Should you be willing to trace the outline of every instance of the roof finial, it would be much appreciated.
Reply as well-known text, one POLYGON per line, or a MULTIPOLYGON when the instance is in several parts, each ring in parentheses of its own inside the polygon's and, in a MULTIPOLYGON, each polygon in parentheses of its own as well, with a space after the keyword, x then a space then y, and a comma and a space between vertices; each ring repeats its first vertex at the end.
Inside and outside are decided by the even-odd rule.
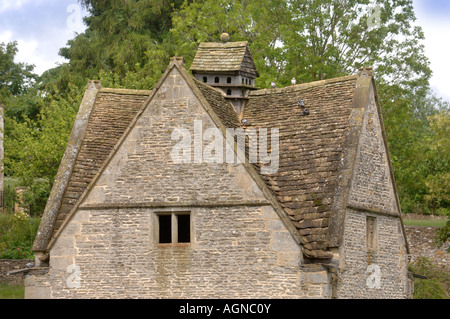
POLYGON ((220 37, 220 40, 224 43, 228 42, 230 38, 229 34, 227 33, 222 33, 220 37))

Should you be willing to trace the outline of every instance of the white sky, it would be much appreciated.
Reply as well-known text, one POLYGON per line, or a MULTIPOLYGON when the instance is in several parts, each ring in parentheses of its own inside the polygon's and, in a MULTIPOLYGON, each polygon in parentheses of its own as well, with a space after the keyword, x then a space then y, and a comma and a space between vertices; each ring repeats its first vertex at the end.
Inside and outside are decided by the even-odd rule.
MULTIPOLYGON (((84 31, 84 26, 81 19, 87 13, 82 11, 76 0, 0 0, 0 42, 18 41, 19 50, 16 61, 35 65, 35 72, 40 74, 46 70, 54 67, 59 63, 64 62, 63 58, 58 55, 59 49, 65 46, 68 40, 72 39, 76 34, 84 31)), ((435 92, 446 100, 450 101, 450 89, 448 77, 450 70, 449 56, 450 48, 450 0, 413 0, 417 20, 416 23, 422 27, 425 34, 425 53, 430 60, 433 73, 431 85, 435 92)))

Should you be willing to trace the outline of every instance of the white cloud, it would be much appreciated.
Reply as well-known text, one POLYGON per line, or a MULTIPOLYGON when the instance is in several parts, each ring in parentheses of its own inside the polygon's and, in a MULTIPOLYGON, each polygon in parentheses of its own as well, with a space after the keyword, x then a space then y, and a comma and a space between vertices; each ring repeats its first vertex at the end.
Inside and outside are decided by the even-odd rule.
POLYGON ((0 34, 0 43, 5 43, 5 44, 12 41, 12 35, 13 35, 11 31, 7 30, 8 31, 5 31, 1 33, 0 34))
POLYGON ((24 5, 28 3, 31 0, 2 0, 0 3, 0 13, 10 10, 15 10, 20 8, 24 5))
POLYGON ((448 54, 450 47, 448 40, 450 32, 450 19, 444 18, 438 13, 439 7, 433 1, 425 2, 422 0, 415 0, 414 3, 415 12, 417 17, 417 24, 421 26, 425 35, 425 39, 424 43, 426 56, 430 59, 430 66, 433 72, 433 75, 430 81, 431 86, 437 95, 443 97, 445 100, 450 101, 450 87, 448 79, 448 74, 450 74, 450 63, 448 63, 448 54))
POLYGON ((15 63, 24 63, 35 66, 34 73, 40 74, 49 69, 56 67, 58 63, 62 63, 66 61, 60 56, 58 54, 59 49, 65 45, 65 41, 70 38, 69 33, 64 31, 53 35, 52 41, 42 41, 38 39, 32 39, 18 38, 10 31, 7 31, 0 33, 0 43, 8 43, 13 41, 17 41, 18 52, 15 57, 15 63))

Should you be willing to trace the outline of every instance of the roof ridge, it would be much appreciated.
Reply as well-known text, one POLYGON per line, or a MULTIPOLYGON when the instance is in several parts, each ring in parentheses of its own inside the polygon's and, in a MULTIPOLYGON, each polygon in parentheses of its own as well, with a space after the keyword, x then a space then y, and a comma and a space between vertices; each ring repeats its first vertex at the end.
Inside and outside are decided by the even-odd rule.
POLYGON ((150 95, 152 91, 152 90, 131 89, 117 88, 101 88, 99 92, 100 93, 122 94, 125 95, 150 95))
POLYGON ((249 93, 250 96, 257 96, 277 93, 294 92, 325 85, 334 83, 343 82, 356 79, 360 76, 356 75, 351 75, 335 78, 317 81, 292 85, 281 88, 272 88, 256 90, 249 93))
POLYGON ((219 42, 201 42, 199 45, 199 47, 244 47, 248 45, 248 41, 238 41, 234 42, 225 42, 227 43, 219 42))

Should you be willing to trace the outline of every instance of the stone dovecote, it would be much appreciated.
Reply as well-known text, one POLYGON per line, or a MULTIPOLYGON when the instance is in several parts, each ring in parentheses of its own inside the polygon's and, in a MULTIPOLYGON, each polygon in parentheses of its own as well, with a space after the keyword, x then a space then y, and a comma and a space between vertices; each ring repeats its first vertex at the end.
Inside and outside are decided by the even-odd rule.
POLYGON ((248 99, 248 95, 251 90, 255 90, 255 78, 259 77, 259 74, 254 63, 247 41, 235 42, 226 42, 229 37, 221 36, 222 42, 214 43, 201 43, 190 69, 195 78, 199 81, 209 85, 220 89, 228 100, 231 101, 237 113, 240 114, 243 107, 248 99))
MULTIPOLYGON (((256 90, 253 82, 246 84, 232 82, 246 78, 254 80, 258 75, 246 42, 202 43, 191 67, 193 77, 183 68, 182 58, 173 58, 165 73, 151 91, 102 88, 98 81, 89 81, 33 247, 37 267, 23 270, 26 274, 26 298, 402 298, 411 296, 412 288, 407 269, 409 249, 405 236, 373 72, 370 68, 362 69, 358 74, 280 88, 256 90), (196 139, 196 123, 200 123, 204 134, 208 129, 225 135, 228 129, 255 132, 278 130, 278 169, 268 174, 262 174, 263 161, 251 162, 247 151, 243 162, 207 161, 176 162, 172 156, 177 139, 176 130, 193 137, 194 151, 187 142, 187 153, 195 158, 195 145, 209 146, 207 139, 196 139), (227 96, 226 91, 231 87, 249 90, 241 97, 227 96), (219 78, 219 83, 208 81, 208 77, 219 78), (238 98, 243 104, 229 103, 238 98)), ((236 152, 237 142, 232 140, 227 146, 236 152)))

